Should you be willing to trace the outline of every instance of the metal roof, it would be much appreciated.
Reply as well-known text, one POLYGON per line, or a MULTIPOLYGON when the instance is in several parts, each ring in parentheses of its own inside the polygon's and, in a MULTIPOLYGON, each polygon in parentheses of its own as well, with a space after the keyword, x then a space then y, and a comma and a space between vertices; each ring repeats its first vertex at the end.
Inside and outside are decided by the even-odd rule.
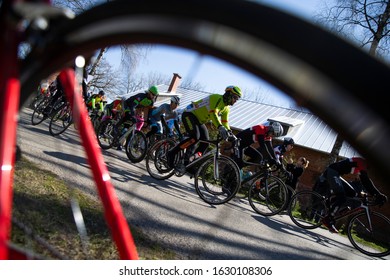
MULTIPOLYGON (((229 125, 236 130, 243 130, 249 127, 267 122, 269 120, 277 120, 283 123, 289 123, 291 126, 286 135, 281 137, 289 136, 294 138, 295 143, 297 145, 327 153, 330 153, 337 137, 337 133, 318 117, 308 111, 304 111, 260 103, 243 99, 241 99, 231 107, 229 118, 229 125)), ((183 109, 193 101, 195 101, 203 98, 213 93, 186 89, 178 87, 175 93, 167 93, 168 85, 158 85, 160 95, 156 103, 157 106, 168 101, 169 96, 174 95, 179 95, 181 99, 179 109, 183 109)), ((338 156, 347 157, 351 157, 360 155, 345 140, 338 156)))

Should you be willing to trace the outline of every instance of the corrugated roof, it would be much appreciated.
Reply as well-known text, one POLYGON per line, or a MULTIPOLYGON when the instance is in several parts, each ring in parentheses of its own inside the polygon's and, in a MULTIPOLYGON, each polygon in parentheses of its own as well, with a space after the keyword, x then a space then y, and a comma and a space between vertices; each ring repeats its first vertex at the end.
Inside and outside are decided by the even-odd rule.
MULTIPOLYGON (((236 130, 242 130, 255 125, 267 122, 268 119, 281 118, 292 118, 292 124, 295 125, 292 129, 292 133, 288 132, 286 136, 293 137, 296 144, 297 145, 327 153, 331 152, 337 136, 337 133, 318 117, 310 112, 270 105, 242 99, 240 99, 231 109, 229 117, 229 125, 236 130)), ((186 89, 178 87, 175 93, 181 97, 181 103, 178 109, 183 109, 192 102, 204 98, 212 93, 186 89)), ((344 141, 343 145, 340 151, 339 155, 343 157, 352 157, 358 155, 357 151, 352 148, 349 144, 344 141)), ((169 97, 170 93, 164 93, 168 90, 168 85, 159 85, 158 87, 161 94, 156 103, 158 105, 167 102, 168 98, 163 98, 164 95, 169 97)), ((133 93, 127 96, 135 94, 133 93)))

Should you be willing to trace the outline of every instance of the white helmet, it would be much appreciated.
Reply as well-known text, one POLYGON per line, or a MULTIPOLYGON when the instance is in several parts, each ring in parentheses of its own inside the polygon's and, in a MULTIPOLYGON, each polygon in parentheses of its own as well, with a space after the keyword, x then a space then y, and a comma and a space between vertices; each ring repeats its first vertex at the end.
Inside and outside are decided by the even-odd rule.
POLYGON ((279 137, 279 136, 283 135, 283 129, 282 125, 278 122, 272 122, 270 125, 270 131, 272 131, 275 137, 279 137))
POLYGON ((180 98, 177 96, 172 96, 171 98, 171 102, 176 103, 178 106, 180 103, 180 98))

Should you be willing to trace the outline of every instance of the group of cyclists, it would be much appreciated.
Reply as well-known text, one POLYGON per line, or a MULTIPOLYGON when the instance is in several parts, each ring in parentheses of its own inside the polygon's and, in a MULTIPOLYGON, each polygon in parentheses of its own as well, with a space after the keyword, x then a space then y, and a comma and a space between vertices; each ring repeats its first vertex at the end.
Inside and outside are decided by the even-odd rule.
MULTIPOLYGON (((210 122, 217 128, 221 138, 227 140, 231 137, 240 139, 239 153, 233 158, 241 170, 245 166, 242 160, 243 156, 248 157, 248 162, 261 162, 265 156, 270 163, 285 171, 288 175, 286 182, 295 189, 298 179, 310 162, 304 157, 300 157, 296 163, 289 162, 285 167, 283 163, 283 154, 290 151, 295 143, 291 137, 286 137, 281 145, 272 147, 272 137, 279 137, 283 135, 283 126, 278 122, 256 125, 243 130, 234 136, 231 130, 228 121, 230 109, 242 96, 241 89, 237 86, 227 86, 224 94, 212 94, 200 100, 193 102, 187 106, 182 115, 182 121, 187 137, 170 149, 167 155, 169 167, 174 168, 178 152, 185 149, 185 161, 189 161, 192 155, 204 153, 208 147, 207 143, 199 141, 209 139, 209 134, 206 123, 210 122), (258 145, 257 152, 253 146, 256 142, 258 145)), ((388 200, 386 195, 382 194, 375 186, 368 176, 367 171, 367 163, 365 159, 358 157, 343 160, 329 165, 318 179, 315 188, 320 184, 326 195, 334 197, 330 206, 331 211, 321 222, 332 232, 338 232, 333 221, 333 217, 345 201, 347 196, 359 196, 362 192, 358 189, 349 189, 350 184, 343 184, 339 177, 348 173, 359 174, 360 184, 363 190, 374 196, 376 200, 383 204, 388 200)))
MULTIPOLYGON (((190 103, 183 111, 180 118, 177 109, 180 104, 180 97, 172 96, 169 102, 156 107, 154 105, 159 94, 158 88, 153 85, 145 91, 132 96, 126 99, 118 96, 115 100, 107 104, 104 91, 100 90, 97 94, 93 94, 85 100, 88 110, 98 112, 102 120, 114 117, 117 113, 121 116, 116 127, 129 121, 137 123, 137 109, 145 109, 143 118, 149 126, 149 130, 146 135, 148 138, 155 134, 161 134, 163 129, 168 127, 166 121, 171 121, 176 133, 179 137, 178 143, 167 152, 167 164, 173 169, 177 163, 177 155, 181 150, 185 150, 184 165, 188 164, 195 154, 204 154, 209 145, 199 140, 209 140, 210 136, 208 128, 206 124, 211 123, 218 129, 219 136, 224 140, 240 138, 239 153, 231 156, 241 170, 246 166, 242 157, 246 157, 246 162, 260 162, 266 159, 271 165, 275 165, 287 175, 286 183, 295 189, 297 181, 309 163, 305 157, 300 157, 296 163, 289 162, 286 166, 283 162, 283 155, 291 150, 295 142, 291 137, 284 138, 283 143, 273 147, 272 142, 272 137, 279 137, 283 135, 283 126, 278 122, 274 121, 269 123, 255 125, 245 129, 234 135, 228 123, 230 109, 243 95, 241 90, 237 85, 226 86, 224 94, 212 94, 202 99, 190 103), (180 125, 184 126, 184 131, 181 130, 180 125)), ((338 232, 335 226, 333 217, 345 202, 347 196, 360 196, 362 190, 373 195, 384 204, 388 198, 378 190, 370 179, 367 173, 367 163, 364 158, 347 158, 329 165, 319 177, 315 183, 314 190, 333 197, 330 214, 321 222, 332 232, 338 232), (361 190, 351 189, 349 184, 344 184, 340 177, 349 173, 359 175, 361 190)), ((55 81, 51 87, 56 87, 57 98, 62 98, 63 94, 59 82, 55 81)))

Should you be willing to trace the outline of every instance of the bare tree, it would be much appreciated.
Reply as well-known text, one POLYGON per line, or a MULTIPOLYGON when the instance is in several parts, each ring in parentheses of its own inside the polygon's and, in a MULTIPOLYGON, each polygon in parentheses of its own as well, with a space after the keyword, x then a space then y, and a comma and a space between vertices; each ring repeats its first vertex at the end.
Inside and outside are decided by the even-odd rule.
POLYGON ((98 2, 95 0, 53 0, 52 2, 54 6, 61 7, 65 7, 71 9, 74 13, 79 14, 80 14, 85 11, 96 5, 98 2))
POLYGON ((330 7, 326 2, 324 8, 316 16, 317 21, 328 28, 335 33, 352 40, 361 47, 367 50, 370 54, 379 56, 383 59, 388 59, 390 38, 389 37, 390 4, 390 0, 333 0, 334 4, 330 7))
MULTIPOLYGON (((98 50, 96 58, 91 59, 91 63, 88 68, 88 75, 94 76, 93 77, 94 84, 87 85, 92 89, 97 88, 102 89, 108 92, 113 91, 120 92, 125 90, 125 93, 129 92, 131 83, 129 81, 130 76, 118 75, 125 78, 124 82, 118 81, 118 76, 114 77, 110 75, 105 77, 104 73, 113 73, 112 68, 109 72, 105 72, 108 66, 106 61, 103 65, 102 61, 110 45, 98 50), (102 66, 102 70, 98 68, 102 66)), ((145 58, 151 47, 152 46, 143 44, 143 45, 120 45, 121 53, 121 69, 128 73, 134 72, 135 69, 141 60, 145 58)), ((104 1, 90 0, 70 0, 66 1, 62 0, 54 0, 52 4, 62 7, 67 7, 77 14, 80 14, 104 1)), ((109 3, 109 0, 105 1, 109 3)))
POLYGON ((196 82, 190 79, 183 79, 185 80, 181 81, 180 87, 192 90, 200 91, 204 91, 205 86, 198 82, 196 82))
MULTIPOLYGON (((325 7, 316 17, 319 23, 327 27, 333 32, 344 37, 352 40, 358 44, 361 48, 368 50, 369 54, 380 57, 385 60, 388 60, 389 49, 389 31, 390 9, 390 0, 333 0, 334 5, 330 7, 325 3, 325 7)), ((344 139, 338 134, 330 155, 329 163, 335 162, 338 158, 339 153, 344 139)))
MULTIPOLYGON (((99 67, 95 68, 93 77, 92 78, 88 85, 89 92, 96 92, 100 90, 104 90, 109 96, 113 96, 117 95, 118 91, 120 90, 121 80, 120 74, 118 70, 115 70, 104 58, 100 60, 99 67)), ((90 69, 95 64, 91 64, 88 68, 89 72, 93 71, 90 69)))

